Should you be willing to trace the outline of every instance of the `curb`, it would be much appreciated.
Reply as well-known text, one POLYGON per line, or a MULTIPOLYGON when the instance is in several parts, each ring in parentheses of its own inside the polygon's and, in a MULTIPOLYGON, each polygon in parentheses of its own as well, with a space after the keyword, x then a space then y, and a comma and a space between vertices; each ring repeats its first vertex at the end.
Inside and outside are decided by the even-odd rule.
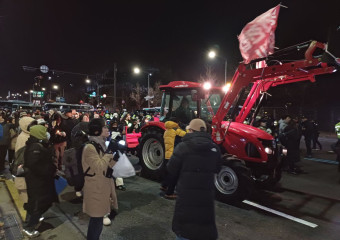
POLYGON ((5 183, 7 189, 18 213, 23 223, 25 221, 26 217, 26 212, 23 207, 24 203, 21 200, 19 196, 19 194, 15 186, 13 181, 11 180, 4 179, 0 179, 0 181, 5 183))

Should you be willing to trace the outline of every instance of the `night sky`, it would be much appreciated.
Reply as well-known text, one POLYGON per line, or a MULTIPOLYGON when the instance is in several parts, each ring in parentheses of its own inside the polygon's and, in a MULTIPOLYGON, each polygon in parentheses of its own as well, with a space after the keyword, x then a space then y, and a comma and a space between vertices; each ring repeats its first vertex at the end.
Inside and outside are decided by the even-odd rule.
MULTIPOLYGON (((238 64, 242 60, 239 50, 237 36, 248 22, 279 3, 278 1, 191 1, 75 1, 1 0, 0 11, 0 95, 4 97, 9 89, 13 92, 27 90, 32 86, 34 76, 39 73, 25 73, 20 66, 38 67, 43 64, 53 69, 93 74, 105 71, 117 62, 119 72, 129 72, 133 65, 166 69, 171 72, 174 80, 182 80, 195 81, 204 73, 207 62, 206 54, 209 48, 218 46, 219 54, 228 59, 228 78, 231 78, 238 64)), ((281 2, 289 8, 281 8, 276 33, 276 46, 282 48, 312 39, 323 41, 327 41, 329 26, 339 21, 340 9, 340 1, 292 0, 281 2)), ((219 78, 223 79, 224 75, 223 60, 214 62, 214 68, 219 78)), ((339 73, 333 78, 327 80, 328 84, 340 86, 339 73)), ((80 77, 69 76, 70 81, 83 81, 80 77)))

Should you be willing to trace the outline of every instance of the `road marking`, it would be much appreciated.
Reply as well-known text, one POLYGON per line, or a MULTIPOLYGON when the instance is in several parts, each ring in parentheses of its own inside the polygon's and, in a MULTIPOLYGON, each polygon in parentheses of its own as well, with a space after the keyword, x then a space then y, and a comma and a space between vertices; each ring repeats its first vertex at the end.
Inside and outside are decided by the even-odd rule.
POLYGON ((338 161, 330 160, 323 159, 313 158, 304 158, 304 160, 316 161, 317 162, 327 163, 337 165, 340 163, 338 161))
POLYGON ((318 225, 304 220, 302 219, 297 218, 293 216, 280 212, 273 209, 268 208, 259 204, 246 200, 244 200, 243 203, 256 207, 263 210, 280 216, 296 222, 303 224, 312 228, 314 228, 318 227, 318 225))

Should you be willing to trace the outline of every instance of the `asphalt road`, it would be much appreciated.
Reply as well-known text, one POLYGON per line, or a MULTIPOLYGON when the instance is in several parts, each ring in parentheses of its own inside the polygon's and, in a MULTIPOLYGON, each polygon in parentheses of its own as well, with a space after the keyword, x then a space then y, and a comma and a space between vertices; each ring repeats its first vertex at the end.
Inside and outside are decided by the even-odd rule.
MULTIPOLYGON (((339 184, 340 174, 337 173, 335 165, 309 161, 303 161, 304 168, 308 173, 296 176, 284 174, 281 185, 273 192, 257 190, 249 201, 268 207, 270 211, 274 210, 308 222, 318 226, 312 227, 244 203, 239 206, 232 206, 216 201, 216 220, 220 239, 246 240, 299 239, 321 239, 338 240, 340 235, 340 197, 339 184)), ((159 184, 140 177, 134 177, 126 180, 127 192, 118 191, 119 213, 112 225, 104 228, 101 239, 142 240, 156 239, 169 240, 175 237, 171 230, 171 222, 175 202, 159 197, 159 184)), ((78 232, 77 239, 84 239, 87 229, 88 217, 81 212, 81 203, 76 199, 71 187, 61 195, 61 203, 50 210, 46 215, 46 220, 39 229, 43 232, 41 239, 67 239, 67 231, 78 232)))

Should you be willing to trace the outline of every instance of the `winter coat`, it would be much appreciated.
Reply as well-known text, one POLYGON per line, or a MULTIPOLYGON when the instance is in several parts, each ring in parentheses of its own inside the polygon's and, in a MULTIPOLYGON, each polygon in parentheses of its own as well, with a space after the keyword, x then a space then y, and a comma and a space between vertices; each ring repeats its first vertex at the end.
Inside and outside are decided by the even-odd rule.
POLYGON ((85 173, 88 170, 87 174, 91 176, 85 176, 85 181, 83 191, 84 191, 83 206, 83 212, 87 214, 91 217, 102 217, 107 214, 111 211, 111 204, 113 204, 113 207, 117 209, 118 207, 114 183, 112 178, 105 177, 106 172, 109 166, 113 167, 114 163, 112 154, 105 154, 101 152, 98 154, 96 149, 94 145, 90 144, 86 144, 83 150, 82 157, 82 166, 85 173))
POLYGON ((63 124, 63 128, 66 133, 66 137, 68 144, 69 147, 71 143, 71 134, 72 130, 78 123, 78 121, 74 119, 70 118, 65 118, 67 119, 63 119, 62 126, 63 124))
POLYGON ((15 148, 18 136, 17 129, 14 128, 14 125, 13 125, 10 130, 10 144, 9 149, 11 150, 15 150, 15 148))
POLYGON ((1 124, 3 128, 3 136, 1 140, 0 141, 0 145, 3 146, 9 146, 11 142, 10 132, 10 128, 11 124, 9 123, 3 123, 1 124))
POLYGON ((286 142, 287 142, 285 147, 287 148, 287 156, 288 162, 295 162, 300 161, 300 149, 299 151, 300 138, 299 134, 298 127, 290 124, 284 129, 284 133, 286 136, 286 142))
POLYGON ((217 230, 215 220, 215 211, 214 200, 215 196, 214 183, 214 174, 220 171, 221 165, 221 154, 218 146, 212 140, 210 134, 203 132, 187 133, 183 138, 181 143, 177 145, 167 167, 168 171, 174 178, 178 178, 176 190, 178 195, 175 208, 172 225, 172 230, 179 236, 193 240, 213 240, 217 239, 217 230))
POLYGON ((313 128, 314 128, 312 123, 308 120, 305 121, 301 123, 302 129, 302 134, 304 135, 305 139, 312 139, 314 130, 313 128))
POLYGON ((176 136, 183 137, 185 136, 186 132, 179 128, 179 126, 176 122, 170 121, 166 121, 165 124, 166 131, 165 131, 163 136, 164 140, 165 148, 165 159, 170 159, 173 153, 175 142, 175 140, 176 136))
POLYGON ((49 143, 38 139, 32 136, 31 135, 26 144, 26 147, 24 155, 24 162, 25 178, 27 186, 28 201, 24 207, 26 211, 30 214, 37 213, 37 212, 41 214, 48 210, 52 205, 53 202, 58 202, 58 197, 56 192, 54 179, 56 172, 54 149, 47 144, 49 143))
POLYGON ((15 147, 15 152, 26 145, 26 142, 30 136, 29 132, 27 129, 29 124, 34 121, 34 119, 30 117, 24 117, 19 120, 19 124, 21 131, 21 132, 18 137, 17 140, 15 147))
POLYGON ((78 148, 82 146, 82 144, 88 141, 87 135, 89 122, 80 122, 72 129, 71 134, 72 147, 78 148))
POLYGON ((61 134, 61 132, 65 132, 66 134, 67 135, 66 129, 62 123, 59 125, 57 125, 57 124, 49 130, 51 136, 50 139, 51 143, 56 144, 64 142, 68 141, 67 140, 67 136, 63 136, 56 134, 58 130, 61 134))

